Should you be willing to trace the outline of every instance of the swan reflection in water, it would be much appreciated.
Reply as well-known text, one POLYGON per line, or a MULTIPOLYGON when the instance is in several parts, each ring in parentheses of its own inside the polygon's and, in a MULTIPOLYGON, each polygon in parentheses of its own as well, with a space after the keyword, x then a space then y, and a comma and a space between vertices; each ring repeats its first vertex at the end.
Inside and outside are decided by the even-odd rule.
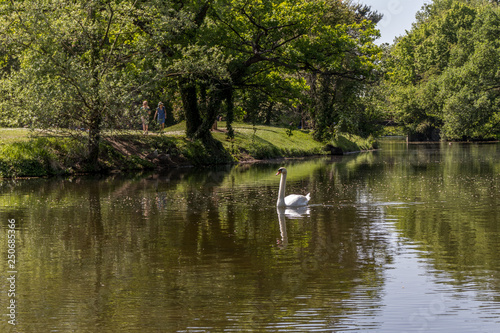
POLYGON ((290 219, 299 219, 309 215, 310 211, 309 207, 306 206, 302 207, 297 207, 291 208, 277 207, 277 211, 280 229, 281 239, 277 241, 279 249, 285 249, 288 244, 288 240, 286 224, 286 217, 290 219))

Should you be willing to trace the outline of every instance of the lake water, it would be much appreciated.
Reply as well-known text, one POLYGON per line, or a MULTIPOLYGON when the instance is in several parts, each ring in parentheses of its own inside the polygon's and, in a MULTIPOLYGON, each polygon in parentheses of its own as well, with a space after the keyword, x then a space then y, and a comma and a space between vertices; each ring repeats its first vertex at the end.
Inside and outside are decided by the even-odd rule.
POLYGON ((161 174, 53 179, 7 180, 0 182, 0 248, 1 332, 360 332, 498 332, 500 328, 500 144, 451 144, 409 145, 387 141, 379 151, 343 156, 205 169, 180 169, 161 174), (300 210, 276 210, 279 179, 275 173, 280 165, 288 168, 287 193, 312 194, 311 206, 300 210), (15 226, 15 263, 7 261, 9 223, 15 226), (16 326, 9 324, 9 304, 14 299, 16 326), (7 293, 14 286, 15 296, 7 293))

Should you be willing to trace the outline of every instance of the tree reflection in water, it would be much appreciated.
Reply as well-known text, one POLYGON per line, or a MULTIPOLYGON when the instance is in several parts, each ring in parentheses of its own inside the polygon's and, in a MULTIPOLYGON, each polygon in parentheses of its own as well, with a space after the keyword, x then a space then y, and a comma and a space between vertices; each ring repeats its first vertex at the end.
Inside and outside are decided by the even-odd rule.
MULTIPOLYGON (((153 331, 294 330, 298 331, 321 330, 404 329, 410 318, 392 318, 386 309, 410 306, 403 299, 400 304, 386 304, 394 289, 389 272, 401 272, 393 267, 410 249, 414 260, 426 261, 427 265, 418 272, 443 283, 481 290, 475 297, 484 301, 498 298, 500 287, 499 231, 497 227, 499 212, 498 146, 435 145, 427 147, 386 144, 381 151, 349 156, 285 162, 290 171, 287 187, 298 194, 304 188, 310 189, 314 199, 304 211, 276 210, 277 182, 274 174, 278 164, 261 164, 198 170, 172 170, 162 175, 146 175, 5 181, 0 186, 0 213, 19 222, 19 288, 20 314, 19 331, 68 330, 78 326, 82 330, 125 331, 136 330, 153 331), (382 315, 390 320, 383 323, 376 321, 382 315)), ((427 280, 421 296, 413 295, 416 301, 427 305, 426 288, 440 289, 427 280)), ((499 307, 488 303, 492 313, 499 307)))

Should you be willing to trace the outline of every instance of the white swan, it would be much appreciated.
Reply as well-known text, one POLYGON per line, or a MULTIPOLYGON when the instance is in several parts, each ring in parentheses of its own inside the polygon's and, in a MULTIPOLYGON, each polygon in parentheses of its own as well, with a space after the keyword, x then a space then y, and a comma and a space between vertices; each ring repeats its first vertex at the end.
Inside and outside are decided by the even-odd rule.
POLYGON ((306 206, 310 199, 310 192, 306 196, 302 195, 293 194, 285 197, 286 182, 287 170, 283 167, 281 167, 276 174, 276 176, 281 174, 280 184, 279 189, 277 204, 278 207, 291 207, 306 206))

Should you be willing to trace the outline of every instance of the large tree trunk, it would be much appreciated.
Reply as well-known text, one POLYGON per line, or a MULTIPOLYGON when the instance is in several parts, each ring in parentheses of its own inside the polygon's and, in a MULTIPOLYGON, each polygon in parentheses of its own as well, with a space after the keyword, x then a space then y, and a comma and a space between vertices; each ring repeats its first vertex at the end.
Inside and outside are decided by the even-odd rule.
POLYGON ((213 144, 213 139, 210 130, 220 111, 221 105, 225 95, 225 91, 223 86, 219 84, 214 84, 209 91, 205 90, 200 93, 203 103, 204 114, 202 119, 198 99, 198 91, 195 83, 187 80, 183 80, 179 82, 179 86, 186 120, 186 137, 193 139, 201 139, 204 143, 213 144))
POLYGON ((319 77, 314 79, 314 87, 313 98, 316 99, 314 116, 314 137, 316 140, 323 141, 330 139, 332 135, 332 129, 335 124, 335 117, 333 105, 334 105, 334 95, 335 93, 332 89, 332 76, 320 73, 319 77))
POLYGON ((202 123, 202 121, 198 105, 196 84, 187 80, 181 80, 179 83, 180 92, 186 121, 186 136, 189 138, 194 139, 198 130, 202 123))
POLYGON ((101 126, 102 120, 102 113, 97 108, 96 110, 92 110, 91 114, 91 118, 89 124, 89 137, 88 144, 89 156, 88 161, 89 165, 92 169, 97 170, 98 168, 98 161, 100 149, 101 126))
POLYGON ((271 126, 271 120, 273 108, 275 103, 273 102, 269 102, 267 109, 266 108, 265 125, 271 126))
POLYGON ((206 105, 204 118, 201 124, 195 134, 195 139, 201 139, 205 143, 212 143, 213 139, 210 130, 217 117, 217 116, 220 111, 222 103, 224 96, 224 92, 223 88, 219 85, 214 85, 211 89, 205 98, 206 98, 206 105))
POLYGON ((234 121, 234 114, 233 93, 233 88, 229 86, 226 90, 225 96, 227 108, 226 117, 226 121, 227 137, 231 139, 234 138, 234 130, 232 126, 232 122, 234 121))

